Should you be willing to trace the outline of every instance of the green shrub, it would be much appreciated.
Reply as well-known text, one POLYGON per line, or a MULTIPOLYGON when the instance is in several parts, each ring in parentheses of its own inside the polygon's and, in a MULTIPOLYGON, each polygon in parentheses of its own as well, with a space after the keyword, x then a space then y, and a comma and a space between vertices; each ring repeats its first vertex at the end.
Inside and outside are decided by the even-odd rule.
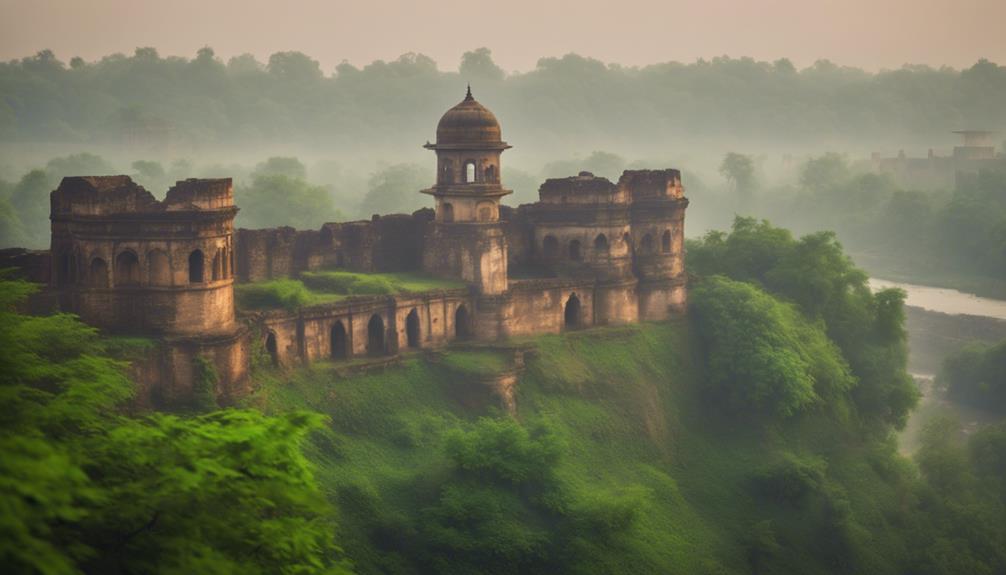
POLYGON ((811 494, 819 491, 824 483, 827 464, 823 458, 812 456, 800 456, 792 453, 786 452, 776 461, 767 465, 755 473, 754 482, 758 490, 769 498, 781 502, 793 504, 800 504, 811 494))
POLYGON ((281 308, 289 310, 294 310, 309 304, 313 300, 312 295, 301 281, 289 279, 278 279, 264 282, 240 285, 236 286, 236 294, 238 306, 245 309, 272 309, 281 308))

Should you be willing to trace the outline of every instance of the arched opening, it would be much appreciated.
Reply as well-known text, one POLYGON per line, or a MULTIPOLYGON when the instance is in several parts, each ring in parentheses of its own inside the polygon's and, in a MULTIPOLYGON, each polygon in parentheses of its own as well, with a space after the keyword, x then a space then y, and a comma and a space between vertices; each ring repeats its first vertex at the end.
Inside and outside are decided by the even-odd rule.
POLYGON ((485 171, 485 178, 486 182, 492 183, 496 183, 496 177, 495 166, 489 165, 485 171))
POLYGON ((222 257, 221 250, 218 249, 215 254, 213 259, 212 268, 212 281, 220 281, 223 277, 223 262, 222 257))
POLYGON ((471 326, 469 314, 466 306, 463 304, 456 309, 454 321, 455 335, 457 339, 468 339, 471 335, 471 326))
POLYGON ((571 260, 578 261, 582 259, 581 244, 579 240, 572 240, 569 244, 569 256, 571 260))
POLYGON ((367 350, 368 354, 373 356, 385 354, 385 334, 384 321, 378 314, 374 314, 370 319, 368 323, 368 337, 367 350))
POLYGON ((451 160, 445 158, 442 163, 441 173, 441 177, 440 181, 443 183, 453 183, 452 164, 451 160))
POLYGON ((330 354, 333 359, 346 359, 348 356, 348 340, 346 330, 341 320, 334 323, 331 329, 331 347, 330 354))
POLYGON ((474 161, 468 161, 465 165, 465 183, 474 183, 476 180, 476 166, 474 161))
POLYGON ((661 242, 661 249, 663 253, 670 253, 671 249, 671 235, 670 230, 665 230, 662 235, 661 242))
POLYGON ((554 259, 558 256, 559 248, 559 243, 557 238, 552 235, 546 235, 543 240, 543 256, 547 259, 554 259))
POLYGON ((204 280, 204 256, 202 251, 197 249, 192 252, 188 259, 189 283, 202 283, 204 280))
POLYGON ((278 353, 278 348, 275 334, 273 332, 269 332, 266 339, 265 348, 269 356, 273 366, 279 366, 278 353))
POLYGON ((115 261, 115 286, 132 286, 139 285, 140 281, 140 267, 138 259, 135 253, 131 251, 123 251, 118 254, 115 261))
POLYGON ((95 287, 99 287, 104 288, 108 287, 108 266, 104 259, 96 257, 92 259, 89 267, 88 276, 88 285, 95 287))
POLYGON ((574 329, 580 327, 581 323, 581 304, 577 295, 573 292, 568 299, 565 305, 564 314, 564 326, 568 329, 574 329))
POLYGON ((454 221, 454 211, 452 203, 442 203, 442 220, 446 223, 450 223, 454 221))
POLYGON ((645 234, 642 239, 640 249, 643 254, 649 254, 653 252, 653 237, 649 234, 645 234))
POLYGON ((412 309, 408 315, 406 321, 407 346, 410 348, 416 348, 420 347, 420 320, 419 315, 416 309, 412 309))
POLYGON ((604 233, 597 235, 594 241, 594 250, 599 254, 603 255, 608 253, 609 249, 609 245, 606 237, 604 233))
POLYGON ((169 262, 167 254, 163 250, 155 249, 147 253, 148 273, 148 284, 157 286, 170 285, 171 281, 171 275, 169 262))

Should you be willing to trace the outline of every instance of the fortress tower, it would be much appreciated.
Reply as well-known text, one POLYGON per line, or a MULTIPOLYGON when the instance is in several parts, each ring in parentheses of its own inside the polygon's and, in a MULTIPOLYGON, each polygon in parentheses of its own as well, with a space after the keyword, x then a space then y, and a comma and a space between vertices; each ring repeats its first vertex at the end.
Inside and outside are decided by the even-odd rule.
POLYGON ((230 179, 180 181, 168 191, 163 203, 127 176, 67 177, 51 195, 53 284, 59 291, 64 309, 78 314, 87 322, 112 332, 153 333, 167 335, 187 335, 229 332, 235 327, 233 288, 233 221, 238 209, 234 206, 230 179))
POLYGON ((239 208, 234 206, 231 178, 177 181, 161 202, 127 176, 66 177, 51 195, 51 283, 63 310, 78 314, 86 322, 111 333, 156 335, 161 344, 150 365, 150 384, 165 393, 185 394, 194 383, 198 356, 212 363, 224 387, 242 380, 248 367, 240 341, 242 330, 235 321, 233 220, 239 208))
POLYGON ((426 143, 425 148, 435 151, 437 158, 437 180, 435 186, 422 191, 436 198, 436 216, 426 234, 422 269, 435 275, 462 279, 474 285, 480 295, 499 295, 507 290, 507 263, 506 242, 499 220, 500 198, 512 192, 501 186, 500 155, 511 146, 501 140, 501 127, 494 114, 474 99, 470 87, 464 100, 446 112, 439 121, 435 144, 426 143))

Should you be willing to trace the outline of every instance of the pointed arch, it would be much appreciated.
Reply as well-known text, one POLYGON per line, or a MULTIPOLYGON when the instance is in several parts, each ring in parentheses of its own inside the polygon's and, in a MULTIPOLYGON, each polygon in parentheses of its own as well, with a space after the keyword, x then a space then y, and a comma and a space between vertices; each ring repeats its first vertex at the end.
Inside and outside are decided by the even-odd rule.
POLYGON ((603 255, 607 254, 609 250, 609 245, 608 240, 605 234, 601 233, 596 236, 594 240, 594 249, 598 254, 603 255))
POLYGON ((568 248, 569 254, 569 258, 574 261, 578 261, 582 259, 581 241, 577 240, 572 240, 569 244, 568 248))
POLYGON ((267 335, 265 343, 265 349, 270 358, 272 366, 279 366, 278 349, 276 336, 274 332, 270 331, 267 335))
POLYGON ((465 304, 460 304, 455 312, 454 323, 455 335, 456 339, 469 339, 471 336, 471 322, 470 315, 465 304))
POLYGON ((136 253, 130 250, 126 250, 121 252, 116 256, 114 272, 114 284, 117 286, 135 286, 140 284, 140 265, 136 253))
POLYGON ((349 354, 348 352, 349 348, 347 332, 343 323, 341 320, 337 320, 332 326, 330 332, 330 356, 336 360, 348 358, 349 354))
POLYGON ((643 254, 648 254, 652 253, 654 248, 653 243, 653 238, 651 234, 647 233, 643 237, 641 241, 640 250, 643 254))
POLYGON ((94 287, 107 288, 109 284, 108 270, 108 266, 105 260, 100 257, 93 257, 90 263, 88 271, 88 285, 94 287))
POLYGON ((661 238, 661 251, 664 253, 670 253, 671 249, 671 234, 670 230, 665 230, 661 238))
POLYGON ((581 326, 581 303, 579 298, 575 292, 571 293, 565 304, 564 311, 564 327, 567 329, 575 329, 581 326))
POLYGON ((406 319, 407 348, 419 348, 421 339, 420 318, 417 310, 413 308, 408 315, 406 319))
POLYGON ((368 323, 368 335, 367 350, 368 354, 373 356, 385 354, 385 326, 384 321, 379 314, 373 314, 368 323))
POLYGON ((202 283, 204 280, 204 255, 202 251, 197 249, 190 253, 188 260, 189 283, 202 283))

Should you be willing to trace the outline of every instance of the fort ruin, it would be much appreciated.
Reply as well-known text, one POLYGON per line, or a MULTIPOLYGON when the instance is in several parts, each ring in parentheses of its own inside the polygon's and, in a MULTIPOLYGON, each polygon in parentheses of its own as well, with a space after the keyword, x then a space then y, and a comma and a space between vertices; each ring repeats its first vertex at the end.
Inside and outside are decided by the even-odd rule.
POLYGON ((223 400, 247 393, 252 356, 264 353, 279 367, 320 360, 396 354, 410 348, 432 348, 463 339, 486 342, 589 326, 667 319, 685 312, 686 290, 683 255, 684 219, 687 202, 678 170, 630 170, 615 183, 587 172, 542 183, 539 202, 508 208, 499 202, 510 191, 503 187, 502 153, 508 148, 495 115, 475 100, 470 90, 463 101, 446 112, 438 124, 435 143, 424 146, 436 154, 437 180, 427 191, 436 205, 410 214, 374 216, 372 220, 325 224, 320 230, 268 229, 233 229, 236 212, 231 179, 178 181, 161 202, 127 176, 68 177, 51 194, 52 239, 50 252, 18 260, 32 278, 48 282, 47 296, 62 310, 79 314, 83 320, 110 333, 140 334, 157 340, 157 350, 133 366, 142 396, 153 401, 190 396, 202 362, 210 362, 219 378, 217 390, 223 400), (235 308, 235 283, 257 282, 326 268, 362 272, 413 272, 460 281, 462 287, 389 295, 355 296, 293 310, 279 309, 252 312, 235 308))

